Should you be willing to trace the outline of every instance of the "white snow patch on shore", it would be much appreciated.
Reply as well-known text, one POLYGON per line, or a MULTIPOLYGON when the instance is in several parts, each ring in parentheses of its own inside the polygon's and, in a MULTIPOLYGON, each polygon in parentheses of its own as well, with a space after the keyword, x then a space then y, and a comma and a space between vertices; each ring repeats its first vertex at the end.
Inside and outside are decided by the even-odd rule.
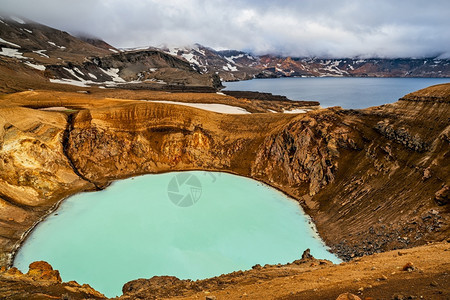
POLYGON ((21 48, 22 47, 14 43, 9 42, 1 38, 0 37, 0 42, 4 43, 17 48, 21 48))
POLYGON ((33 68, 41 71, 45 71, 46 69, 46 67, 42 65, 34 64, 30 62, 26 61, 28 62, 25 62, 26 65, 33 68))
POLYGON ((294 109, 292 110, 283 110, 283 113, 292 114, 305 113, 308 111, 304 109, 294 109))
POLYGON ((16 49, 6 48, 2 48, 1 47, 2 51, 0 51, 0 55, 1 55, 14 58, 27 58, 22 55, 23 53, 20 52, 16 49))
POLYGON ((66 107, 61 106, 59 107, 50 107, 40 108, 37 110, 48 111, 61 111, 68 110, 68 108, 66 107))
POLYGON ((251 113, 244 109, 239 107, 222 104, 210 103, 196 103, 178 102, 174 101, 156 100, 145 100, 151 102, 170 104, 181 105, 197 108, 204 110, 220 113, 225 114, 249 114, 251 113))

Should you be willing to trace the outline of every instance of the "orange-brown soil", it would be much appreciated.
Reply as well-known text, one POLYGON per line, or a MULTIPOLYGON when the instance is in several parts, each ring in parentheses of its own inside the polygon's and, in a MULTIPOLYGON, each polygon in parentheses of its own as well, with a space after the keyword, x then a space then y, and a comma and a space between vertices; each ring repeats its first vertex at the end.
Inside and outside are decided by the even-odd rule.
MULTIPOLYGON (((216 94, 172 94, 159 92, 91 89, 88 94, 48 91, 31 91, 0 96, 0 265, 10 265, 13 254, 31 228, 57 206, 62 199, 77 192, 104 188, 113 180, 146 173, 199 169, 229 172, 254 178, 277 188, 296 199, 312 217, 324 241, 344 260, 394 249, 405 249, 449 238, 449 132, 450 84, 428 88, 406 96, 396 103, 363 110, 324 109, 296 115, 261 113, 242 115, 225 115, 182 106, 147 102, 138 99, 155 99, 196 102, 217 102, 240 106, 251 111, 258 111, 257 100, 238 99, 216 94), (60 111, 41 111, 42 107, 66 107, 60 111)), ((380 287, 390 281, 395 287, 429 278, 439 282, 447 277, 437 277, 420 264, 422 252, 414 248, 419 258, 411 262, 424 272, 408 273, 419 277, 399 278, 385 274, 388 280, 380 280, 380 287)), ((290 296, 281 292, 282 287, 276 287, 277 278, 267 287, 277 296, 290 296)), ((436 269, 448 268, 448 255, 440 254, 442 266, 436 269)), ((292 296, 305 297, 312 291, 297 289, 292 296)), ((358 269, 358 260, 351 263, 363 278, 364 269, 358 269)), ((329 284, 330 291, 338 291, 339 284, 329 284)), ((377 259, 378 255, 362 259, 377 259)), ((352 286, 344 285, 343 291, 352 286)))

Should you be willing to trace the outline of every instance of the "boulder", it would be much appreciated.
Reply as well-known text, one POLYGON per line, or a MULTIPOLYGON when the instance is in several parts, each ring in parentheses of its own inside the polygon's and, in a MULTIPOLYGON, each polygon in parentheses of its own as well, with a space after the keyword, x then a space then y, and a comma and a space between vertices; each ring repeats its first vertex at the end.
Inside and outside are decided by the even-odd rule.
POLYGON ((60 271, 54 270, 53 270, 52 266, 48 263, 44 261, 36 261, 38 262, 34 262, 29 265, 29 270, 27 273, 27 275, 35 280, 41 280, 52 281, 60 283, 62 282, 59 272, 60 271))
POLYGON ((361 300, 361 298, 356 295, 355 295, 351 293, 343 293, 345 294, 341 294, 335 299, 338 300, 361 300))

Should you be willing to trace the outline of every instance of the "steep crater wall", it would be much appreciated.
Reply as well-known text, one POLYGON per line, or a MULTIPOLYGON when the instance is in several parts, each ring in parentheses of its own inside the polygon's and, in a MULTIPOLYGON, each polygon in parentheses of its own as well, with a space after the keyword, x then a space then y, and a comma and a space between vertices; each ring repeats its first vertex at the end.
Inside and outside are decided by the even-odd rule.
MULTIPOLYGON (((66 196, 79 191, 105 187, 113 180, 141 174, 194 169, 222 171, 248 176, 267 183, 296 198, 313 218, 321 235, 329 246, 344 259, 390 249, 409 247, 448 237, 448 191, 449 107, 448 96, 440 95, 439 101, 420 101, 422 91, 418 91, 413 101, 403 99, 393 104, 357 111, 334 108, 296 115, 272 114, 224 115, 186 107, 137 101, 97 100, 79 105, 79 112, 46 112, 11 106, 0 109, 1 135, 0 161, 2 169, 0 180, 2 207, 2 232, 1 237, 2 264, 9 263, 12 254, 28 230, 66 196), (378 124, 384 124, 395 131, 407 132, 408 135, 385 135, 378 124), (428 147, 418 149, 410 146, 409 137, 414 137, 428 147)), ((60 99, 57 105, 70 107, 71 99, 60 99)), ((450 90, 449 84, 436 88, 441 93, 450 90)))

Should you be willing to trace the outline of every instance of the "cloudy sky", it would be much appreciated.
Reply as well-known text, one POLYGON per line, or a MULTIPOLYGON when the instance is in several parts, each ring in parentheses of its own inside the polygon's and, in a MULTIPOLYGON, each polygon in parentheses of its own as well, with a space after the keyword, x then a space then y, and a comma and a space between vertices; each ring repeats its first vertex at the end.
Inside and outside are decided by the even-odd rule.
POLYGON ((256 54, 276 54, 296 56, 341 57, 421 57, 438 56, 450 58, 450 0, 271 0, 110 0, 0 0, 0 9, 9 14, 16 14, 74 34, 84 33, 99 37, 117 47, 157 46, 162 44, 178 46, 199 43, 217 49, 234 49, 250 51, 256 54))

